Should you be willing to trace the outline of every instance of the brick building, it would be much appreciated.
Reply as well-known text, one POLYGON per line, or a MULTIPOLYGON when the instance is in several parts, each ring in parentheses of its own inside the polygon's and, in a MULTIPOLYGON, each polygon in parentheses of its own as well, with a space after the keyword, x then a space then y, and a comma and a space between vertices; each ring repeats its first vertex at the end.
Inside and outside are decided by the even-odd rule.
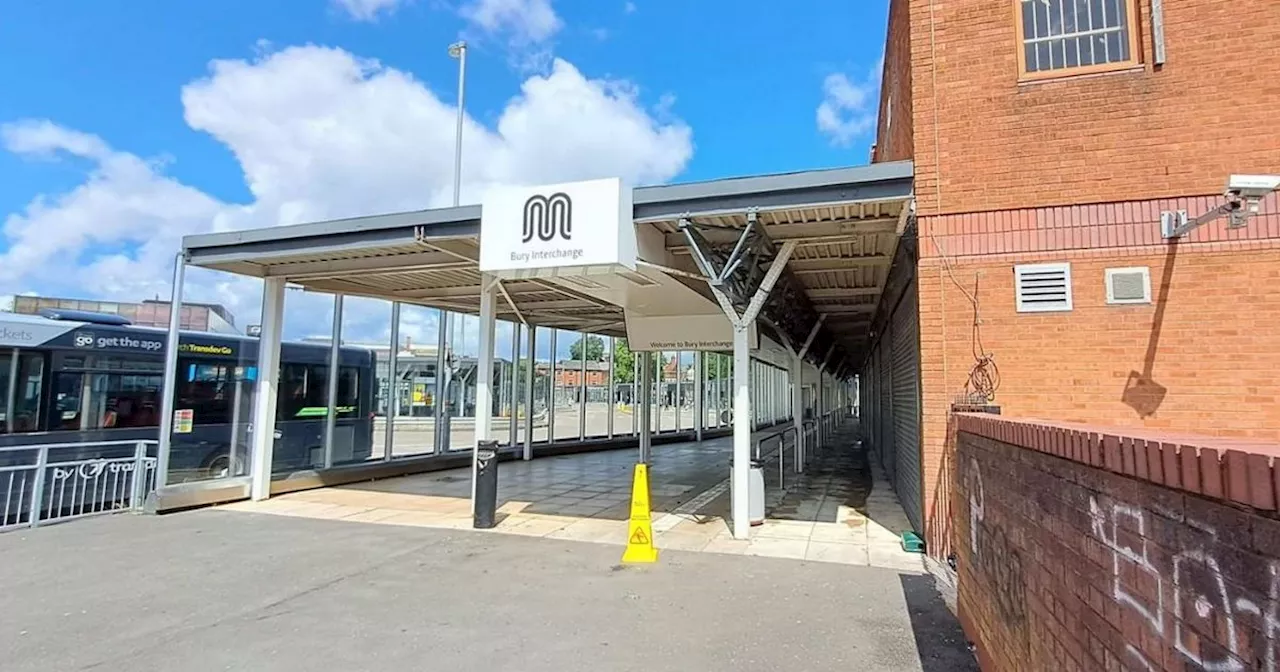
POLYGON ((956 400, 987 396, 1009 416, 1270 440, 1280 440, 1280 297, 1280 217, 1274 192, 1242 229, 1220 218, 1173 242, 1161 237, 1161 212, 1185 210, 1191 218, 1219 206, 1230 174, 1280 174, 1280 132, 1275 125, 1280 86, 1280 4, 1272 0, 1187 0, 1152 4, 1151 0, 891 0, 875 161, 913 160, 915 169, 915 220, 898 252, 874 320, 870 355, 862 371, 864 427, 918 527, 928 534, 931 552, 945 556, 950 540, 949 494, 955 477, 948 451, 949 416, 956 400))
MULTIPOLYGON (((561 360, 556 363, 555 376, 555 385, 560 386, 575 387, 580 385, 583 378, 582 362, 578 360, 561 360)), ((587 361, 586 366, 586 385, 593 387, 609 385, 609 363, 605 361, 587 361)), ((542 363, 538 363, 538 371, 544 373, 548 367, 542 363)))
MULTIPOLYGON (((0 310, 22 314, 37 315, 44 310, 71 310, 98 313, 117 314, 128 319, 133 325, 160 328, 167 328, 170 320, 170 305, 169 301, 145 300, 140 303, 47 297, 27 295, 0 296, 0 310)), ((184 330, 232 334, 239 334, 233 314, 221 305, 183 302, 180 317, 180 328, 184 330)))

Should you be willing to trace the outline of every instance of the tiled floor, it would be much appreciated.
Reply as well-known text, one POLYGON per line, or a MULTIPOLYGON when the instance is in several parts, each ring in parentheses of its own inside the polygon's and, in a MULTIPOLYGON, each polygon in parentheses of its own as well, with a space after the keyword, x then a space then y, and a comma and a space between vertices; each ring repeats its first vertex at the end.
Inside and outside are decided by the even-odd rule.
MULTIPOLYGON (((786 490, 777 488, 777 462, 766 466, 766 522, 752 529, 751 540, 734 540, 726 523, 729 511, 728 470, 731 438, 654 447, 650 471, 651 504, 656 545, 660 549, 783 557, 820 562, 875 566, 914 572, 923 571, 920 556, 901 551, 898 534, 910 527, 895 495, 855 441, 855 427, 851 422, 814 457, 803 475, 787 474, 786 490)), ((624 450, 503 463, 499 472, 499 524, 492 532, 624 545, 635 451, 624 450)), ((470 472, 464 469, 292 493, 261 502, 226 504, 225 509, 381 524, 470 529, 470 472)))

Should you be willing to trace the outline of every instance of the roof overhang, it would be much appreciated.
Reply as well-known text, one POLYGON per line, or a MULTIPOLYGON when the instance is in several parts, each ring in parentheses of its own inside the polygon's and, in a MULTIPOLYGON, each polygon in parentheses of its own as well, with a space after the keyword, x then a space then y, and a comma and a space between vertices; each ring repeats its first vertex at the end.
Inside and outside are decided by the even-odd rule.
MULTIPOLYGON (((798 347, 817 315, 826 315, 810 354, 813 360, 857 358, 866 346, 871 316, 881 294, 912 197, 913 167, 908 161, 858 167, 636 188, 632 196, 636 226, 651 227, 663 236, 667 260, 639 270, 654 282, 679 284, 712 300, 678 228, 681 219, 715 227, 712 235, 732 240, 752 211, 772 242, 796 241, 797 247, 785 271, 783 285, 804 296, 777 296, 764 312, 774 330, 798 347), (804 315, 795 314, 796 303, 810 306, 804 315)), ((371 297, 471 313, 478 311, 481 276, 478 269, 481 206, 470 205, 184 237, 183 244, 187 264, 254 277, 282 277, 309 290, 371 297)), ((535 278, 503 281, 498 316, 544 326, 625 336, 622 308, 571 284, 535 278)))

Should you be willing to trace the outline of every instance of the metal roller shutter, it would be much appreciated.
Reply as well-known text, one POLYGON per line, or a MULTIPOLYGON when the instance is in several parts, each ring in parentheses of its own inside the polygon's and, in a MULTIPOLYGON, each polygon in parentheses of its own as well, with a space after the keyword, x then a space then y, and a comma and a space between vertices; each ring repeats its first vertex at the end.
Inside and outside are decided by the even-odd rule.
POLYGON ((901 504, 917 532, 923 532, 920 441, 919 376, 919 336, 918 305, 915 282, 911 282, 892 317, 892 428, 896 473, 893 479, 901 504))
MULTIPOLYGON (((884 336, 879 340, 880 406, 877 450, 881 451, 882 461, 887 465, 892 465, 893 473, 897 472, 896 459, 894 451, 893 410, 892 395, 893 387, 891 345, 892 325, 888 325, 884 336)), ((886 465, 886 473, 891 468, 886 465)), ((894 483, 893 476, 889 482, 894 483)))
POLYGON ((874 358, 876 369, 878 398, 881 402, 876 419, 879 426, 875 443, 881 463, 889 482, 893 484, 896 471, 896 463, 895 456, 892 451, 886 450, 891 445, 886 442, 887 430, 890 426, 888 422, 889 405, 885 403, 887 399, 889 386, 886 384, 889 360, 885 353, 886 349, 883 339, 875 351, 874 358))

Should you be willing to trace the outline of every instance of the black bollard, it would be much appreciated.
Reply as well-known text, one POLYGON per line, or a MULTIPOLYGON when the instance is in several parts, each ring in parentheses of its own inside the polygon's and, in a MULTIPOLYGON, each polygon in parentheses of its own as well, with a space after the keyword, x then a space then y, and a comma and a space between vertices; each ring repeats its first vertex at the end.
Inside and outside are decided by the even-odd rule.
POLYGON ((490 529, 496 525, 496 518, 498 475, 498 441, 480 441, 478 445, 475 496, 475 510, 473 520, 473 529, 490 529))

